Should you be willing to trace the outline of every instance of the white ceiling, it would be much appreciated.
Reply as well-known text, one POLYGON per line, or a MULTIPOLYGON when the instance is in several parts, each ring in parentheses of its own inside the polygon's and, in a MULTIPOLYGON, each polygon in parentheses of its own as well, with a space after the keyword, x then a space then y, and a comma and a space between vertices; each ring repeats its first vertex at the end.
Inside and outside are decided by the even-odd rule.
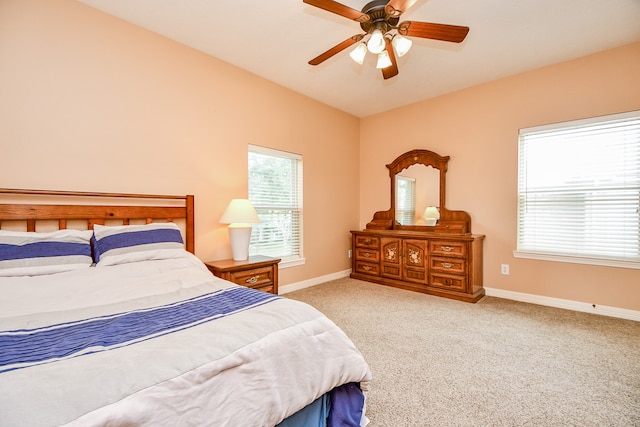
MULTIPOLYGON (((465 41, 459 44, 415 38, 411 52, 398 59, 399 75, 386 81, 376 68, 373 55, 369 54, 361 67, 349 58, 349 48, 317 66, 308 66, 308 61, 351 36, 362 33, 358 23, 296 0, 78 0, 86 4, 211 55, 274 82, 356 116, 364 117, 482 83, 634 42, 640 40, 640 0, 419 0, 401 16, 400 21, 409 20, 468 26, 470 31, 465 41)), ((369 0, 341 0, 342 4, 360 10, 369 0)))

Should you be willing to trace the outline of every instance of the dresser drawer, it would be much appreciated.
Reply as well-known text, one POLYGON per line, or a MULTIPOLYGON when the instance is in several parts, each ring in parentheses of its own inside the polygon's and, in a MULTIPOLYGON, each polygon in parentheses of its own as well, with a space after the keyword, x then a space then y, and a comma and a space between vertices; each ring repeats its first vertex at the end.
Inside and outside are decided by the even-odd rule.
POLYGON ((466 259, 452 258, 430 257, 430 270, 436 272, 440 272, 450 274, 457 274, 464 275, 466 271, 465 267, 466 259))
POLYGON ((375 264, 356 260, 355 263, 355 270, 357 273, 369 275, 374 276, 379 276, 380 273, 379 264, 375 264))
POLYGON ((466 276, 452 276, 444 274, 430 274, 429 286, 440 288, 453 290, 460 291, 466 291, 466 276))
POLYGON ((465 242, 449 241, 432 240, 429 244, 429 251, 432 256, 444 256, 448 257, 452 256, 461 257, 466 257, 466 246, 465 242))
POLYGON ((355 246, 358 247, 374 249, 379 249, 379 242, 380 242, 379 238, 374 236, 360 235, 355 235, 355 246))
POLYGON ((371 262, 378 262, 380 258, 380 254, 379 250, 364 248, 356 247, 355 252, 355 259, 359 260, 371 262))
POLYGON ((240 271, 231 272, 229 275, 229 280, 237 284, 253 288, 260 288, 272 286, 274 282, 273 271, 273 267, 262 267, 240 271))

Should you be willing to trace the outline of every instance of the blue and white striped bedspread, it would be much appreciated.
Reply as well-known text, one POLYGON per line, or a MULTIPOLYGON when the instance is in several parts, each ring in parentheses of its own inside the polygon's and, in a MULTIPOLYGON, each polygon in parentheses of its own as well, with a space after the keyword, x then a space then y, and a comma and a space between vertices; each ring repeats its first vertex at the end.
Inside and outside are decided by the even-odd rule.
POLYGON ((0 331, 0 372, 7 371, 103 351, 126 346, 208 322, 273 301, 280 297, 243 287, 220 290, 183 301, 152 308, 119 313, 32 329, 24 329, 9 331, 0 331))
POLYGON ((311 306, 285 298, 241 287, 213 276, 200 260, 189 254, 182 258, 130 263, 27 278, 0 278, 0 426, 71 427, 127 425, 160 427, 180 425, 251 426, 273 426, 337 386, 352 382, 367 383, 371 375, 368 366, 351 341, 336 325, 311 306))

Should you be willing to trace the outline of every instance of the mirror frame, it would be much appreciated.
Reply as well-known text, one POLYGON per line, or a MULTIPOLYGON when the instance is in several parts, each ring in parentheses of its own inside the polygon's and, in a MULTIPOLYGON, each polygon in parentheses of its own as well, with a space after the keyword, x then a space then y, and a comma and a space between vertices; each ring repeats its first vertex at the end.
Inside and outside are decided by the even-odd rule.
POLYGON ((471 223, 470 216, 465 211, 451 211, 446 208, 446 174, 448 167, 449 156, 442 156, 432 151, 421 149, 414 149, 399 156, 391 163, 386 165, 389 171, 391 185, 390 190, 390 210, 376 212, 371 222, 366 225, 367 229, 410 230, 414 231, 458 233, 471 233, 471 223), (432 167, 439 170, 440 177, 439 190, 440 188, 439 201, 440 219, 435 226, 419 225, 404 226, 395 221, 395 176, 407 167, 419 164, 432 167))

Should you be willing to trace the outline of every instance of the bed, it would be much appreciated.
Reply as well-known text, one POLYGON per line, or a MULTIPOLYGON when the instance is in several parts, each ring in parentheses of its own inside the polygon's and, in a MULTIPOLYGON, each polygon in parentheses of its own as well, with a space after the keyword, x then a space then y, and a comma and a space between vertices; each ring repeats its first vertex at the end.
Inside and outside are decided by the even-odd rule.
POLYGON ((313 307, 297 301, 239 286, 213 276, 194 254, 194 196, 169 196, 0 189, 0 426, 284 426, 366 426, 365 393, 372 374, 363 357, 343 331, 313 307))

